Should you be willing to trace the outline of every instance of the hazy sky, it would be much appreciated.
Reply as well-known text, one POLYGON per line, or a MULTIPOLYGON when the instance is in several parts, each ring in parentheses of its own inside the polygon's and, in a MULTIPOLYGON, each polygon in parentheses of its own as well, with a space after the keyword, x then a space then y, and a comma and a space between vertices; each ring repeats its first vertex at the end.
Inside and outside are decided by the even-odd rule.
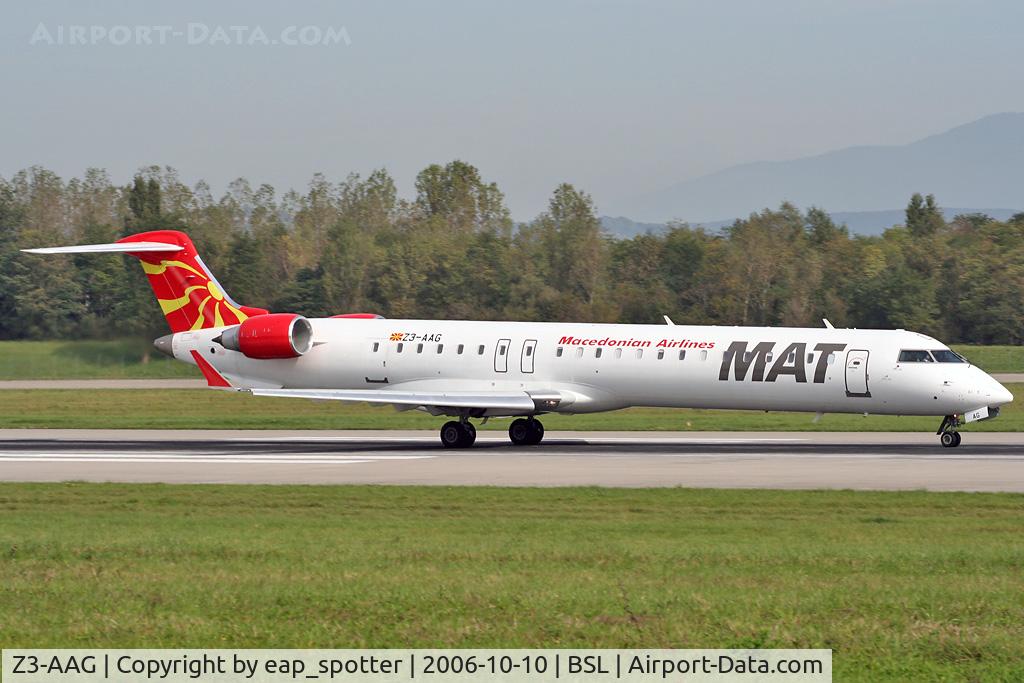
POLYGON ((515 218, 527 219, 542 210, 554 185, 567 180, 592 193, 600 211, 613 214, 619 200, 736 163, 799 156, 855 144, 906 142, 995 112, 1024 110, 1024 3, 1019 1, 781 0, 702 2, 329 2, 34 2, 5 0, 0 12, 0 176, 37 163, 68 177, 94 165, 107 168, 116 182, 125 182, 140 165, 174 165, 187 183, 205 177, 218 194, 235 177, 302 189, 317 170, 334 179, 386 166, 409 196, 416 172, 429 163, 463 158, 504 189, 515 218), (330 29, 347 36, 329 45, 289 45, 307 25, 306 43, 330 29), (107 33, 69 46, 72 25, 107 33), (135 36, 149 28, 150 45, 135 36))

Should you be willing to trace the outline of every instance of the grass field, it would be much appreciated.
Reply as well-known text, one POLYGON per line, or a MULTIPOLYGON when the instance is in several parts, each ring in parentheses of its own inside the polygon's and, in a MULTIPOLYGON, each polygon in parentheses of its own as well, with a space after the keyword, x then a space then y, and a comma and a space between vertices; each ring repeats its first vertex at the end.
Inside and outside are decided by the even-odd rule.
POLYGON ((836 680, 1024 680, 1024 599, 1022 591, 1024 496, 1003 494, 475 488, 178 486, 93 484, 0 484, 0 639, 4 647, 560 647, 833 647, 836 680))
POLYGON ((0 380, 59 379, 86 379, 167 378, 200 377, 195 368, 173 360, 157 352, 148 342, 141 340, 116 340, 112 341, 0 341, 0 380), (142 362, 148 356, 148 362, 142 362))
MULTIPOLYGON (((396 412, 393 408, 291 399, 256 398, 245 394, 204 390, 0 390, 0 428, 120 428, 217 429, 438 429, 443 420, 418 411, 396 412)), ((811 414, 713 410, 636 408, 606 413, 570 416, 549 415, 542 417, 547 430, 628 430, 825 431, 934 431, 938 425, 938 418, 846 415, 827 415, 815 425, 811 414)), ((963 431, 1024 431, 1024 406, 1019 401, 1004 407, 998 419, 968 425, 963 431)), ((509 420, 495 420, 480 428, 506 430, 509 420)), ((1018 396, 1024 394, 1024 384, 1007 387, 1018 396)))
POLYGON ((992 373, 1017 373, 1024 372, 1024 347, 1020 346, 995 345, 989 346, 960 345, 951 345, 953 349, 986 371, 992 373))
MULTIPOLYGON (((115 340, 111 341, 12 341, 0 342, 0 380, 23 379, 56 379, 165 378, 200 377, 194 368, 167 358, 154 351, 147 340, 115 340), (149 357, 148 362, 143 362, 144 357, 149 357)), ((958 351, 989 372, 1024 372, 1024 347, 1004 346, 953 346, 958 351)))

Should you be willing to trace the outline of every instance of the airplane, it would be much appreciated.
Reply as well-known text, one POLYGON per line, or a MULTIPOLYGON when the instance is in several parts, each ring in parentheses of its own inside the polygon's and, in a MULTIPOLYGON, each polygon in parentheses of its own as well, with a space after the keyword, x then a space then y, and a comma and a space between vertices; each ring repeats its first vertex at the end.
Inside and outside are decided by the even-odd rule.
POLYGON ((262 396, 381 404, 452 418, 439 429, 444 448, 472 447, 477 433, 471 419, 512 418, 508 431, 512 445, 539 445, 545 434, 540 415, 593 413, 637 406, 777 411, 934 416, 942 418, 937 433, 944 448, 960 446, 962 424, 992 418, 1014 398, 999 382, 932 337, 906 330, 836 329, 826 319, 824 328, 801 328, 675 325, 665 316, 666 325, 389 319, 361 312, 314 319, 235 303, 205 265, 190 238, 181 231, 161 230, 130 235, 113 243, 22 250, 37 254, 122 253, 139 259, 172 333, 153 342, 159 351, 198 368, 210 387, 262 396))

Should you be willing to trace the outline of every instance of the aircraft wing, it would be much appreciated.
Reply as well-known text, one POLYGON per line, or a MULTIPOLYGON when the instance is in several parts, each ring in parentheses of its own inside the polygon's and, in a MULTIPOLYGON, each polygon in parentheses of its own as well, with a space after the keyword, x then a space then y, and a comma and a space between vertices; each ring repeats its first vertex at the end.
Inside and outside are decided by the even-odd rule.
POLYGON ((466 409, 480 409, 502 414, 530 414, 538 410, 543 410, 552 399, 546 395, 542 398, 532 396, 524 391, 437 392, 407 391, 386 389, 376 390, 285 389, 271 389, 253 388, 245 390, 255 396, 360 402, 410 407, 466 409))

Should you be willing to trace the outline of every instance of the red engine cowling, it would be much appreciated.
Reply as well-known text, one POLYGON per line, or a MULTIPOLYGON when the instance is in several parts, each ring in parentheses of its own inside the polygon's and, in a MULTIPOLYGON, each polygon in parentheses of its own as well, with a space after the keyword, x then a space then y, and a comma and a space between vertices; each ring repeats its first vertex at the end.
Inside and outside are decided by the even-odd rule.
POLYGON ((217 340, 223 346, 228 349, 238 351, 251 359, 279 359, 299 357, 309 351, 312 346, 312 327, 307 319, 297 314, 285 313, 277 313, 250 317, 240 324, 225 331, 217 340))

